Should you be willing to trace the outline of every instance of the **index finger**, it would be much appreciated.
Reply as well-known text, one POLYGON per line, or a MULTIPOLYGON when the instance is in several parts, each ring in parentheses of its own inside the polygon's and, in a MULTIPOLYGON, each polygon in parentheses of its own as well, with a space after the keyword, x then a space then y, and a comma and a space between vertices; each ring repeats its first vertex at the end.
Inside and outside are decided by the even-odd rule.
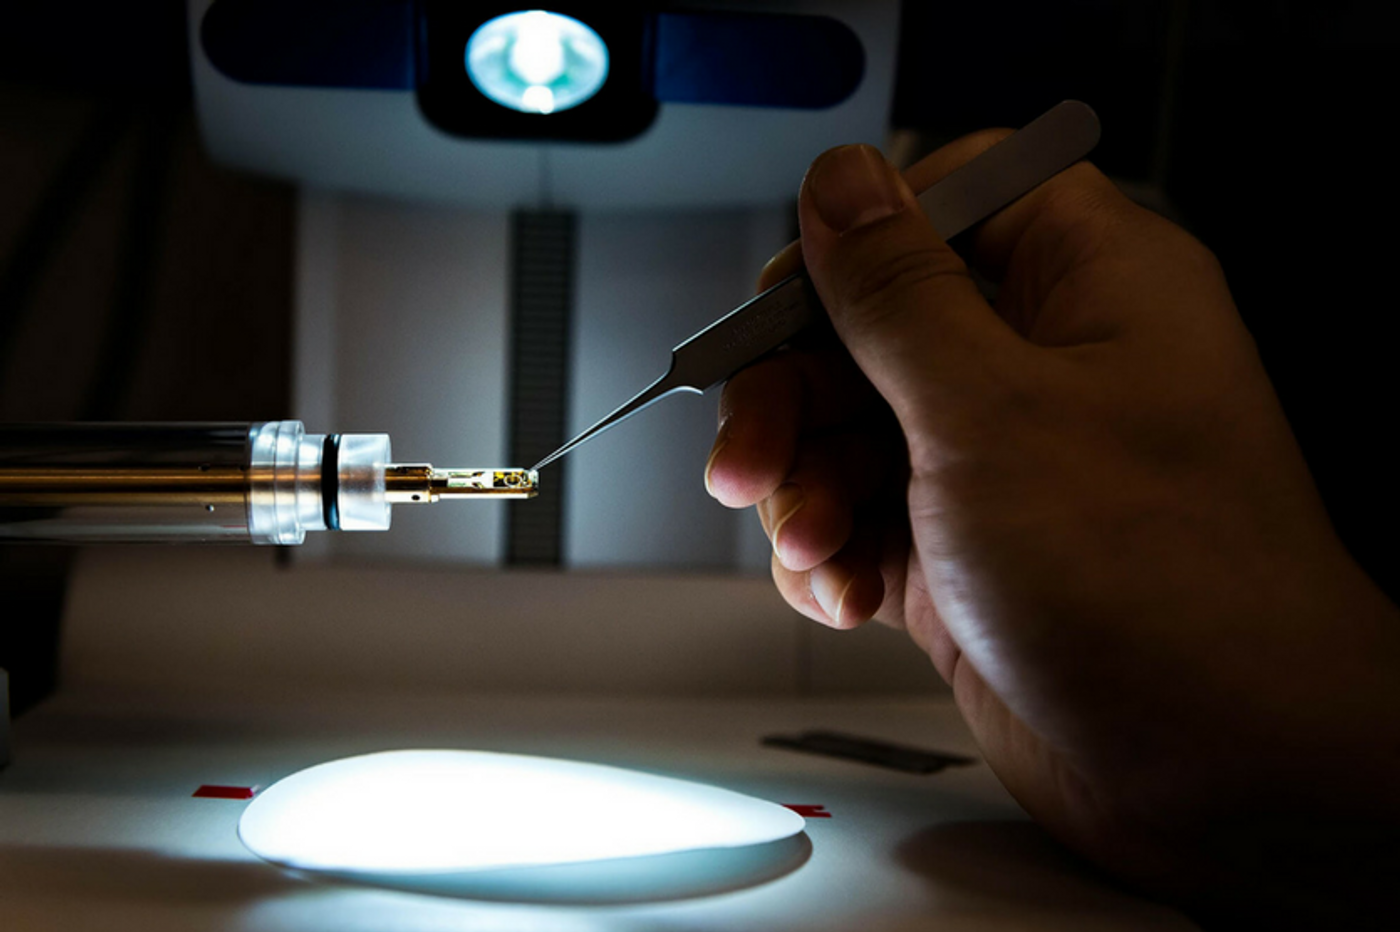
POLYGON ((769 497, 791 471, 804 433, 825 431, 850 422, 873 423, 869 410, 881 401, 845 351, 837 344, 822 351, 789 348, 734 375, 724 387, 720 403, 720 429, 706 467, 706 485, 711 494, 728 507, 745 507, 769 497))

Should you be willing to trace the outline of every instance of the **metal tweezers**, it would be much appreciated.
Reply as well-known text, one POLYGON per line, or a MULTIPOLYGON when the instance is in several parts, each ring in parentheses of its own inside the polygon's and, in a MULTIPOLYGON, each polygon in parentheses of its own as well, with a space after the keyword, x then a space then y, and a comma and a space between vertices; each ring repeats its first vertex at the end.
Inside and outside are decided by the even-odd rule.
MULTIPOLYGON (((1077 101, 1064 101, 941 180, 917 198, 936 231, 945 241, 977 224, 1089 154, 1100 139, 1100 122, 1091 107, 1077 101)), ((629 401, 538 463, 534 470, 546 466, 596 436, 669 395, 679 392, 702 393, 781 346, 826 315, 805 272, 798 272, 744 304, 674 348, 669 371, 629 401)))

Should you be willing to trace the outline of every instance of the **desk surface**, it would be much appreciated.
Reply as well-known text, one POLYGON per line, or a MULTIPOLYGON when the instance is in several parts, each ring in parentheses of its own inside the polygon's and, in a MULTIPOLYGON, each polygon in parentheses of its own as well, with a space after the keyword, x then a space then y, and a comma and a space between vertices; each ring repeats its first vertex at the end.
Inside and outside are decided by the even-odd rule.
POLYGON ((479 930, 573 932, 600 930, 1028 930, 1191 929, 1185 918, 1114 889, 1030 824, 983 763, 923 776, 759 746, 762 735, 825 728, 976 756, 972 742, 949 701, 685 701, 451 697, 270 695, 211 698, 67 694, 51 700, 15 723, 13 764, 0 773, 0 927, 18 932, 238 930, 317 932, 479 930), (408 747, 472 748, 590 760, 711 783, 782 803, 824 806, 832 818, 808 820, 812 858, 792 874, 756 887, 710 897, 639 905, 578 907, 489 903, 312 882, 283 874, 248 854, 234 833, 244 802, 191 797, 200 784, 264 786, 303 767, 352 754, 408 747))

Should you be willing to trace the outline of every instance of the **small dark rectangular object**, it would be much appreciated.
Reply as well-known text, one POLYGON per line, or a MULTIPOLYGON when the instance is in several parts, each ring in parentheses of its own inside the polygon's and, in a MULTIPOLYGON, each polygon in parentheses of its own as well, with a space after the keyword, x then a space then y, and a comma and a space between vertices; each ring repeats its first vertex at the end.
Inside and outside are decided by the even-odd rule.
POLYGON ((240 800, 247 800, 255 798, 257 787, 245 787, 214 785, 202 785, 192 794, 193 798, 240 800))
POLYGON ((763 738, 761 743, 766 746, 783 748, 861 762, 909 773, 925 774, 936 773, 949 766, 960 766, 975 763, 975 759, 952 753, 919 749, 828 731, 808 731, 798 735, 772 735, 763 738))

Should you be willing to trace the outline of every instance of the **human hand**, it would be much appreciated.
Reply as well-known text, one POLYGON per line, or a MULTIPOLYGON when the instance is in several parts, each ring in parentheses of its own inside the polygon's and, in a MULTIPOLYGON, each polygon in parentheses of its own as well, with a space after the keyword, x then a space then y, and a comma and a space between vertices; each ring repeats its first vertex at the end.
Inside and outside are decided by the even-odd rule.
POLYGON ((755 505, 774 546, 773 576, 786 601, 814 620, 845 629, 874 618, 906 629, 948 682, 991 767, 1030 813, 1069 844, 1139 886, 1183 899, 1209 900, 1230 884, 1258 883, 1260 833, 1285 824, 1303 833, 1275 850, 1319 844, 1336 853, 1343 797, 1370 799, 1389 833, 1400 821, 1395 789, 1400 772, 1400 621, 1336 538, 1213 255, 1183 230, 1127 201, 1091 164, 1075 166, 979 226, 966 247, 970 260, 1000 287, 994 307, 981 297, 962 260, 935 235, 912 197, 1002 136, 990 131, 950 144, 901 177, 871 148, 835 149, 812 166, 800 196, 801 250, 781 254, 764 274, 767 287, 805 261, 842 345, 786 351, 735 376, 723 392, 720 432, 705 477, 712 494, 731 508, 755 505))

